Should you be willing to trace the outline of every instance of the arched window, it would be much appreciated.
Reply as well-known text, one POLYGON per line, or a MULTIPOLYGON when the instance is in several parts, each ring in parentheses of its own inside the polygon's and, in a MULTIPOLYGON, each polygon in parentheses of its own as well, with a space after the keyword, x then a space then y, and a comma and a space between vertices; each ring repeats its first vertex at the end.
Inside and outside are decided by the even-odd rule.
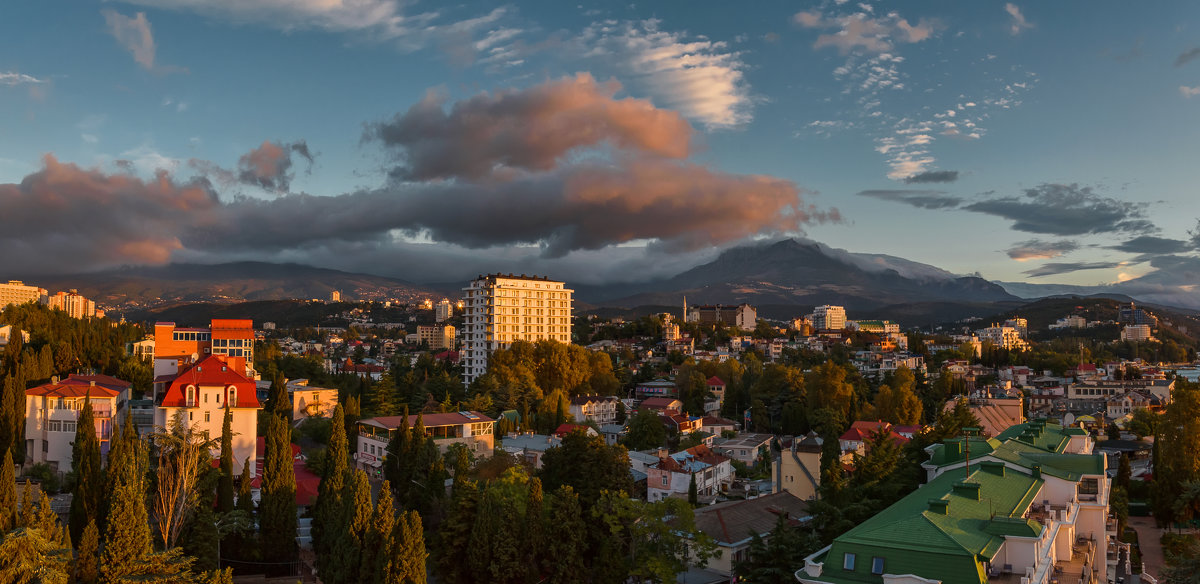
POLYGON ((237 387, 234 385, 228 385, 227 388, 227 407, 236 407, 238 402, 237 401, 237 387))
POLYGON ((186 388, 186 405, 189 407, 193 407, 197 405, 197 387, 194 385, 188 385, 186 388))

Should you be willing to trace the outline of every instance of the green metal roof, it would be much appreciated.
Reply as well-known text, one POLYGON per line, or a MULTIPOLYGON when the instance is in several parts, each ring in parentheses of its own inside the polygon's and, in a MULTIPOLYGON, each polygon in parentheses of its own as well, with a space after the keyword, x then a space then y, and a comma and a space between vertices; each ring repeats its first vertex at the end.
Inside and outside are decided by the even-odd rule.
POLYGON ((998 472, 971 465, 967 482, 978 485, 978 500, 962 484, 966 471, 955 471, 942 474, 867 521, 835 539, 827 555, 820 580, 835 584, 880 583, 881 576, 871 574, 873 558, 880 557, 884 559, 884 572, 892 574, 912 574, 958 584, 985 583, 987 578, 982 563, 995 556, 1007 536, 1035 537, 1041 533, 1042 525, 1022 518, 1045 481, 1028 474, 1007 469, 1002 477, 998 472), (854 570, 843 570, 846 553, 856 554, 854 570), (946 501, 946 514, 931 510, 931 500, 946 501))

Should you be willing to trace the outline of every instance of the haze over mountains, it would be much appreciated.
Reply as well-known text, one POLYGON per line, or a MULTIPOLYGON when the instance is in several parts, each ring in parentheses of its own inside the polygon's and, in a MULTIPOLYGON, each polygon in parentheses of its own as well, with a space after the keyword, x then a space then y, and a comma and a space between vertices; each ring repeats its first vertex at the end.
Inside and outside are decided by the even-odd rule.
MULTIPOLYGON (((591 285, 573 284, 578 305, 629 309, 641 306, 678 306, 685 295, 691 304, 746 302, 764 307, 776 307, 775 312, 795 312, 791 307, 809 307, 826 303, 839 304, 858 312, 914 310, 911 305, 924 305, 917 313, 972 314, 978 310, 962 311, 963 307, 1019 304, 1024 299, 1064 294, 1126 296, 1121 285, 1094 287, 991 282, 977 276, 956 275, 936 267, 888 255, 852 253, 807 240, 788 239, 729 248, 712 261, 683 271, 672 277, 631 284, 591 285)), ((294 264, 240 262, 220 264, 174 264, 158 267, 131 267, 79 275, 30 278, 30 282, 51 290, 75 289, 109 307, 144 307, 191 302, 231 302, 282 299, 328 299, 332 291, 339 290, 345 299, 414 299, 457 295, 459 288, 475 274, 463 274, 461 281, 421 284, 395 278, 294 264)), ((1162 304, 1193 308, 1189 303, 1146 298, 1162 304)))

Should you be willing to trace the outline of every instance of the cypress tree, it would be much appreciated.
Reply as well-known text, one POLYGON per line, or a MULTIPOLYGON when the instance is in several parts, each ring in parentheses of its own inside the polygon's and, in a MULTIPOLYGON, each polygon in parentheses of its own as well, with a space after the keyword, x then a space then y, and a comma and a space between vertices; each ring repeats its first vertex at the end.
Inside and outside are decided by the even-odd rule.
POLYGON ((17 512, 18 504, 14 472, 14 467, 11 450, 6 448, 2 468, 0 468, 0 534, 7 533, 16 527, 18 518, 17 512))
POLYGON ((79 540, 88 521, 101 513, 105 491, 105 483, 101 466, 100 444, 96 435, 94 416, 89 397, 85 397, 85 402, 78 418, 74 443, 72 447, 72 470, 76 477, 76 484, 69 512, 69 526, 73 539, 79 540))
POLYGON ((323 580, 332 584, 363 582, 361 576, 366 538, 371 527, 372 517, 371 490, 365 472, 359 470, 352 473, 344 486, 342 497, 343 504, 342 519, 337 537, 333 544, 333 556, 331 569, 322 575, 323 580))
POLYGON ((218 481, 217 494, 217 508, 219 512, 224 513, 232 511, 235 505, 234 497, 233 474, 232 429, 232 409, 226 404, 221 436, 220 469, 221 474, 218 481))
POLYGON ((435 557, 437 573, 440 581, 450 584, 465 584, 473 582, 468 564, 468 551, 471 547, 463 542, 470 542, 477 513, 480 491, 475 481, 465 481, 455 493, 453 503, 446 518, 439 526, 438 534, 439 552, 435 557))
POLYGON ((244 463, 243 471, 240 478, 238 495, 237 500, 237 509, 244 511, 249 517, 253 517, 255 510, 255 505, 252 496, 252 477, 249 456, 244 463))
POLYGON ((688 491, 688 503, 694 507, 698 506, 698 495, 696 479, 694 473, 691 473, 688 491))
POLYGON ((363 552, 362 567, 360 574, 360 582, 385 582, 391 577, 392 569, 392 559, 389 552, 392 548, 392 541, 394 526, 396 520, 394 502, 390 493, 390 486, 385 480, 380 489, 380 495, 372 517, 370 529, 367 535, 363 552))
POLYGON ((90 520, 83 532, 83 537, 77 550, 76 571, 76 583, 81 584, 96 584, 99 579, 99 533, 95 520, 90 520))
POLYGON ((545 528, 544 509, 542 483, 539 478, 533 477, 528 480, 527 487, 526 516, 523 523, 524 529, 523 537, 527 550, 527 566, 531 573, 537 574, 542 560, 544 546, 545 528))
POLYGON ((57 542, 62 539, 58 522, 58 517, 51 507, 51 502, 49 496, 44 492, 42 492, 35 518, 31 526, 41 530, 42 534, 48 541, 57 542))
POLYGON ((114 477, 115 490, 111 494, 111 503, 105 537, 105 545, 100 560, 100 572, 105 582, 119 582, 139 574, 144 567, 145 560, 151 551, 151 538, 148 514, 145 502, 145 474, 147 462, 144 445, 137 441, 128 442, 123 439, 128 462, 118 467, 110 466, 110 472, 114 477))
POLYGON ((290 421, 291 417, 292 409, 287 389, 286 379, 281 372, 277 372, 273 378, 269 389, 268 400, 266 406, 266 411, 285 418, 290 421))
POLYGON ((387 584, 425 584, 427 580, 426 567, 426 559, 428 555, 426 551, 421 517, 417 511, 409 511, 400 515, 395 523, 392 540, 392 554, 393 570, 387 584))
POLYGON ((411 477, 410 435, 408 427, 409 412, 406 404, 403 409, 401 423, 389 441, 383 463, 384 476, 394 488, 398 499, 403 507, 407 507, 407 494, 409 490, 411 477))
POLYGON ((344 483, 348 457, 343 408, 339 403, 335 408, 332 419, 329 446, 326 452, 326 461, 318 488, 318 495, 313 512, 314 519, 312 525, 313 541, 316 554, 318 572, 323 573, 330 564, 333 534, 338 532, 342 509, 341 494, 344 483))
POLYGON ((264 560, 272 562, 294 562, 296 555, 295 539, 297 532, 297 522, 295 496, 295 479, 290 438, 291 427, 286 418, 273 414, 269 416, 266 438, 266 454, 261 492, 260 521, 264 560))
POLYGON ((21 505, 19 523, 20 527, 29 527, 34 526, 36 517, 33 490, 31 481, 27 478, 24 483, 21 505))
POLYGON ((585 582, 587 578, 587 571, 584 561, 586 551, 588 527, 584 521, 582 509, 578 497, 570 486, 564 485, 550 495, 549 502, 548 519, 546 523, 546 543, 543 566, 549 582, 575 583, 585 582))

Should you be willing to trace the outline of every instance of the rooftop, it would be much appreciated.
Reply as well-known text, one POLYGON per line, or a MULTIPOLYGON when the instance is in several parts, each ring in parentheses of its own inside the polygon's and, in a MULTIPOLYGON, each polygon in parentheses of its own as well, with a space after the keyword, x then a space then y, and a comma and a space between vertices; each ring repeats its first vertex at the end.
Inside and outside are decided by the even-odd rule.
MULTIPOLYGON (((467 424, 471 423, 494 422, 494 420, 479 412, 454 412, 450 413, 443 413, 421 414, 422 423, 426 428, 467 424)), ((405 416, 387 416, 360 420, 359 423, 370 425, 391 430, 398 428, 405 422, 405 416)), ((407 427, 412 427, 416 422, 418 415, 409 415, 407 421, 407 427)))
POLYGON ((740 543, 748 539, 753 535, 764 535, 772 530, 781 515, 796 523, 808 516, 807 505, 805 501, 786 491, 779 492, 747 500, 727 501, 695 510, 695 523, 698 530, 710 536, 719 544, 727 545, 740 543))

